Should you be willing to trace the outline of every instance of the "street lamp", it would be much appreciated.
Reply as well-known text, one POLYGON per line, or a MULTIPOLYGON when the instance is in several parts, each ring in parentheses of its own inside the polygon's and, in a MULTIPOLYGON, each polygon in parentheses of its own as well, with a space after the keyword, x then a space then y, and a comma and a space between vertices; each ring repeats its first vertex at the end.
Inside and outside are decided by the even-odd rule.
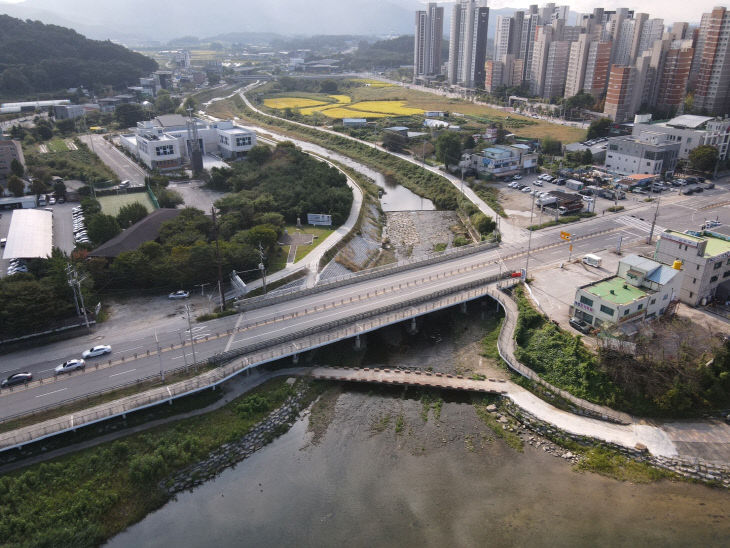
MULTIPOLYGON (((531 239, 533 230, 529 230, 528 243, 528 247, 526 260, 525 273, 525 280, 527 279, 530 256, 531 246, 531 239)), ((532 194, 532 201, 530 221, 530 225, 532 225, 533 221, 534 208, 535 202, 535 194, 532 194)))
POLYGON ((195 343, 193 335, 191 321, 190 312, 190 308, 187 303, 185 306, 189 328, 189 332, 191 343, 193 358, 193 364, 197 372, 197 361, 195 351, 195 343))

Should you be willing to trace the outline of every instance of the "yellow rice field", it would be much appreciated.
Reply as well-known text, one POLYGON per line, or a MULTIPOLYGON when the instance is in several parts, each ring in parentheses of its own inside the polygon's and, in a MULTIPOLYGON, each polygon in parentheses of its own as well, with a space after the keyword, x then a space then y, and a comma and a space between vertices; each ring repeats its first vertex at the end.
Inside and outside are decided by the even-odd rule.
POLYGON ((351 103, 351 99, 349 96, 345 95, 329 95, 330 98, 332 98, 336 100, 338 104, 347 104, 351 103))
POLYGON ((363 79, 353 79, 354 82, 362 83, 370 87, 378 88, 387 87, 393 87, 393 84, 377 80, 363 79))
POLYGON ((280 97, 274 98, 265 99, 264 102, 265 106, 276 109, 283 109, 290 108, 295 109, 307 107, 313 107, 322 105, 326 105, 326 103, 322 101, 317 101, 312 99, 291 97, 280 97))
POLYGON ((390 115, 397 115, 406 116, 423 114, 423 110, 415 108, 410 108, 405 106, 405 101, 363 101, 351 105, 351 108, 359 110, 382 113, 390 115))
POLYGON ((370 112, 341 107, 334 107, 320 112, 330 118, 380 118, 389 116, 388 114, 375 112, 370 112))

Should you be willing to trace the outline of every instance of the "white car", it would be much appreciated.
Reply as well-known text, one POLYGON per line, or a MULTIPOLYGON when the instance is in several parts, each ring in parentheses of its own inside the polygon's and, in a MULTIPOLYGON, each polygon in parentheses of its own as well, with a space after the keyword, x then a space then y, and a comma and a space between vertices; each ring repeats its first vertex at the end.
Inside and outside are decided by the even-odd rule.
POLYGON ((541 181, 537 180, 532 183, 536 186, 541 186, 539 187, 543 186, 543 183, 541 181))
POLYGON ((87 350, 82 353, 82 357, 85 359, 100 356, 106 354, 111 353, 112 349, 110 345, 99 345, 91 348, 92 349, 87 350))
POLYGON ((524 193, 528 193, 532 192, 532 191, 531 187, 527 186, 522 189, 523 194, 524 193))
POLYGON ((65 362, 57 366, 54 370, 54 374, 58 375, 62 373, 67 373, 78 369, 85 370, 85 361, 82 359, 73 359, 65 362))
POLYGON ((518 174, 513 177, 513 181, 514 180, 516 181, 522 179, 522 176, 518 174))
POLYGON ((180 290, 169 294, 168 297, 170 299, 184 299, 188 298, 190 294, 189 291, 180 290))

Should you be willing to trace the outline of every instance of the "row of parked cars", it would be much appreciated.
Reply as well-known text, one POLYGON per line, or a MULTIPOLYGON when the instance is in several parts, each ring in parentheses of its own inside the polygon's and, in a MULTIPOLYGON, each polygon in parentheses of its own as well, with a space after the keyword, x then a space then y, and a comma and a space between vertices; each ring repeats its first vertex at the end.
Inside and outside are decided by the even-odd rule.
POLYGON ((72 209, 73 221, 73 229, 74 239, 76 243, 91 243, 86 229, 83 211, 81 207, 77 206, 72 209))
MULTIPOLYGON (((111 353, 112 349, 110 345, 98 345, 82 352, 82 358, 67 360, 54 368, 54 375, 72 372, 78 370, 85 370, 86 364, 86 359, 92 358, 111 353)), ((32 372, 20 372, 12 375, 0 382, 0 388, 6 388, 30 382, 33 378, 32 372)))
POLYGON ((24 272, 28 272, 27 265, 23 259, 15 258, 14 259, 10 259, 10 263, 7 270, 7 275, 9 276, 18 273, 24 272))

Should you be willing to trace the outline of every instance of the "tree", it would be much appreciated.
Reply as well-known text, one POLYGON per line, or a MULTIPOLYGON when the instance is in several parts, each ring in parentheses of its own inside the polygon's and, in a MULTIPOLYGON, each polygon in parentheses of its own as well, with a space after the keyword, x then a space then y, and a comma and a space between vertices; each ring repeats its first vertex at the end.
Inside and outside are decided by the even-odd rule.
POLYGON ((188 109, 190 108, 194 112, 198 110, 198 104, 194 97, 190 96, 185 99, 185 100, 182 107, 183 114, 187 114, 188 109))
POLYGON ((163 114, 167 114, 171 113, 175 111, 175 104, 170 95, 166 90, 161 90, 158 94, 155 100, 155 109, 158 115, 163 114))
POLYGON ((560 155, 562 151, 562 146, 561 142, 557 140, 550 137, 544 137, 540 143, 541 149, 544 154, 555 155, 560 155))
POLYGON ((321 83, 320 90, 321 93, 332 94, 337 93, 338 89, 337 83, 332 80, 326 80, 321 83))
POLYGON ((401 152, 407 144, 407 138, 400 134, 392 131, 386 131, 383 136, 382 143, 383 147, 390 151, 395 152, 401 152))
POLYGON ((444 131, 438 138, 436 142, 436 156, 438 160, 448 166, 449 164, 454 165, 460 160, 461 154, 461 139, 457 133, 449 131, 444 131))
POLYGON ((496 228, 496 224, 494 220, 483 213, 478 212, 473 214, 470 218, 470 220, 475 229, 481 234, 489 234, 493 232, 496 228))
POLYGON ((23 165, 15 158, 13 158, 10 165, 10 169, 12 174, 18 177, 22 177, 24 175, 25 169, 23 165))
POLYGON ((9 175, 7 186, 8 191, 12 193, 16 197, 21 197, 24 195, 25 185, 21 179, 16 175, 9 175))
POLYGON ((55 124, 57 129, 61 134, 65 135, 69 135, 74 132, 76 128, 75 119, 59 119, 61 120, 56 120, 55 124))
POLYGON ((268 146, 264 145, 256 145, 249 150, 247 154, 247 160, 255 165, 260 166, 267 162, 271 155, 271 150, 268 146))
POLYGON ((586 165, 589 165, 593 163, 593 155, 590 149, 588 148, 587 148, 583 151, 582 156, 582 163, 586 165))
POLYGON ((182 196, 177 192, 172 190, 164 189, 158 189, 156 192, 157 199, 160 207, 163 208, 175 208, 176 206, 184 203, 182 196))
POLYGON ((589 127, 587 135, 587 140, 596 139, 594 138, 604 137, 608 135, 613 124, 612 120, 604 117, 597 120, 592 121, 589 127))
POLYGON ((688 158, 690 163, 694 169, 704 172, 709 172, 713 170, 718 157, 718 150, 714 147, 710 145, 700 145, 689 152, 688 158))
POLYGON ((116 218, 120 226, 121 227, 126 228, 136 223, 146 217, 148 213, 145 206, 138 202, 135 202, 121 207, 116 218))
POLYGON ((472 135, 468 135, 464 140, 463 145, 463 149, 473 150, 475 148, 476 144, 476 143, 472 135))
POLYGON ((36 179, 31 183, 31 192, 37 196, 41 196, 39 195, 46 193, 48 189, 44 183, 40 180, 36 179))
POLYGON ((122 231, 115 217, 101 213, 89 217, 87 225, 89 238, 96 245, 100 245, 119 234, 122 231))
POLYGON ((209 85, 216 85, 221 82, 220 81, 220 76, 217 72, 209 71, 205 74, 207 74, 207 78, 209 85))
POLYGON ((146 114, 141 105, 129 103, 127 104, 122 104, 117 106, 115 110, 114 116, 120 127, 125 128, 135 126, 137 122, 146 119, 146 114))
POLYGON ((257 225, 248 230, 245 236, 245 241, 256 248, 260 242, 264 249, 270 249, 275 245, 278 239, 278 234, 276 228, 269 225, 257 225))
POLYGON ((58 181, 54 183, 53 187, 55 196, 65 198, 66 196, 66 186, 64 182, 62 181, 58 181))

